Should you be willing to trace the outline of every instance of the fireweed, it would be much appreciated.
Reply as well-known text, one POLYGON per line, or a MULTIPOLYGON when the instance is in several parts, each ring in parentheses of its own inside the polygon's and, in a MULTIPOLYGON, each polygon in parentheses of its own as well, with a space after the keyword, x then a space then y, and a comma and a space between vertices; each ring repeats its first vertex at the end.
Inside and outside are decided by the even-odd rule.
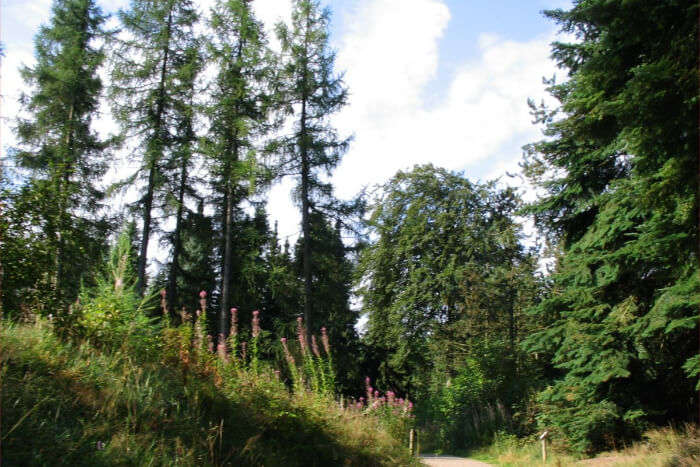
POLYGON ((259 310, 254 310, 252 314, 251 327, 251 368, 253 372, 257 374, 258 370, 258 360, 259 342, 261 331, 259 320, 259 310))
MULTIPOLYGON (((195 356, 193 371, 199 374, 213 376, 215 383, 238 391, 251 377, 285 391, 284 379, 279 369, 275 369, 267 362, 261 361, 259 354, 264 333, 260 326, 260 312, 256 310, 252 312, 250 342, 240 341, 241 334, 238 325, 238 311, 235 307, 230 310, 230 335, 218 334, 216 349, 204 343, 206 324, 206 292, 201 292, 200 297, 200 308, 196 313, 197 318, 193 325, 183 316, 180 351, 181 363, 187 367, 190 353, 195 356), (188 335, 191 341, 191 352, 186 351, 188 335)), ((286 338, 282 337, 280 341, 293 394, 303 397, 316 395, 335 398, 335 377, 329 336, 326 327, 321 328, 320 340, 316 335, 309 335, 302 318, 298 318, 296 329, 296 347, 286 338)), ((399 398, 391 390, 383 394, 371 386, 370 378, 365 378, 365 397, 339 401, 340 408, 351 416, 366 417, 375 420, 396 437, 403 438, 414 424, 413 403, 407 399, 399 398)), ((172 329, 163 331, 172 333, 172 329)))
POLYGON ((365 377, 365 392, 367 397, 361 397, 356 400, 353 398, 349 399, 345 410, 360 415, 374 415, 395 437, 403 437, 415 424, 415 416, 413 413, 413 402, 407 399, 396 397, 396 393, 389 391, 384 395, 371 386, 371 381, 369 377, 365 377))
POLYGON ((238 356, 238 334, 238 311, 235 307, 230 309, 230 334, 228 340, 230 348, 231 361, 236 369, 240 369, 240 362, 238 356))

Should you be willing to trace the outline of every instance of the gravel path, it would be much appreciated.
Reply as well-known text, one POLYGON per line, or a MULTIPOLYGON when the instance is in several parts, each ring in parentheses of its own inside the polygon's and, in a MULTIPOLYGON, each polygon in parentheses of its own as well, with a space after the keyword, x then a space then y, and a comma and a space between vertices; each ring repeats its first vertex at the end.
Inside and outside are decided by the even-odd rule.
POLYGON ((438 456, 424 455, 420 457, 424 464, 431 467, 486 467, 491 465, 483 462, 465 458, 450 456, 438 456))

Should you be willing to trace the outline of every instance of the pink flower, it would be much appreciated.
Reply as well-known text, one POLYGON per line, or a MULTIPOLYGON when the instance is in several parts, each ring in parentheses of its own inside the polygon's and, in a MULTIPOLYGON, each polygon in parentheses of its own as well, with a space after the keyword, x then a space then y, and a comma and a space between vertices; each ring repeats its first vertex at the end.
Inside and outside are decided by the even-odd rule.
POLYGON ((161 289, 160 293, 161 297, 165 298, 166 294, 166 290, 165 289, 161 289))
POLYGON ((232 308, 230 309, 231 315, 231 327, 230 334, 234 336, 236 336, 238 332, 238 328, 237 325, 238 321, 237 314, 237 308, 232 308))
POLYGON ((321 357, 320 354, 315 335, 312 335, 312 349, 315 355, 319 358, 321 357))
POLYGON ((199 297, 203 299, 204 298, 206 298, 207 294, 207 292, 203 290, 201 292, 200 290, 199 297))
POLYGON ((325 351, 327 355, 330 355, 330 350, 329 339, 327 333, 326 327, 322 327, 321 330, 322 338, 321 336, 323 346, 325 351))
POLYGON ((219 357, 222 361, 228 361, 228 352, 226 346, 224 333, 220 333, 218 334, 217 353, 219 357))
POLYGON ((284 337, 283 336, 280 340, 283 345, 286 344, 287 340, 288 339, 284 337))
POLYGON ((260 311, 256 310, 251 314, 253 315, 252 320, 252 334, 253 338, 257 338, 260 333, 261 330, 259 324, 259 312, 260 311))

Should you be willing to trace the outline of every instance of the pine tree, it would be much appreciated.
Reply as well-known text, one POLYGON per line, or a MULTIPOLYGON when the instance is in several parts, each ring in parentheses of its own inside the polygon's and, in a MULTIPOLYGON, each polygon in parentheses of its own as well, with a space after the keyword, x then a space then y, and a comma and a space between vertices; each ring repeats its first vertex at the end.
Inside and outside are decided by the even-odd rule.
POLYGON ((299 178, 295 196, 300 206, 303 247, 304 307, 304 317, 307 327, 312 330, 318 328, 316 317, 312 316, 314 278, 312 274, 311 217, 314 212, 335 218, 348 213, 350 206, 343 206, 332 197, 332 186, 321 179, 321 171, 328 173, 338 164, 349 143, 349 139, 340 139, 328 122, 328 118, 346 104, 347 92, 341 77, 334 72, 335 55, 328 45, 328 33, 329 11, 321 9, 317 0, 296 0, 293 8, 291 29, 282 24, 278 25, 278 34, 282 42, 283 53, 286 101, 294 113, 294 134, 281 142, 282 155, 280 163, 280 174, 293 175, 299 178))
POLYGON ((698 92, 697 55, 697 2, 688 1, 657 2, 651 1, 615 2, 578 0, 569 11, 556 10, 545 13, 578 38, 576 43, 554 43, 553 56, 569 74, 568 82, 550 85, 550 93, 562 103, 558 109, 534 109, 548 139, 528 146, 525 168, 532 181, 546 190, 546 195, 529 207, 539 225, 562 249, 550 296, 534 310, 545 328, 528 339, 528 351, 548 355, 560 375, 540 396, 543 423, 562 432, 579 451, 607 448, 610 439, 639 435, 649 423, 687 420, 696 407, 692 397, 692 383, 683 373, 683 363, 696 354, 697 307, 700 302, 697 257, 697 101, 698 92))
POLYGON ((221 221, 222 256, 220 280, 220 304, 218 324, 219 333, 228 334, 229 308, 233 294, 232 287, 235 256, 245 253, 234 251, 235 221, 239 204, 258 188, 260 173, 258 169, 256 143, 270 128, 268 122, 273 66, 261 25, 254 17, 250 3, 245 0, 220 0, 212 11, 211 26, 213 35, 209 48, 209 60, 219 68, 207 111, 211 124, 206 147, 206 156, 214 176, 213 185, 221 221))
POLYGON ((41 28, 35 40, 36 66, 21 69, 25 82, 33 88, 31 95, 22 95, 21 102, 30 119, 20 119, 17 125, 18 149, 12 154, 26 177, 20 191, 14 199, 14 206, 20 225, 25 223, 20 217, 34 217, 33 226, 42 229, 38 238, 50 263, 47 284, 59 307, 76 297, 81 278, 100 257, 99 249, 103 246, 107 225, 93 213, 99 212, 103 195, 95 183, 105 171, 105 151, 109 143, 101 140, 91 128, 92 117, 96 114, 102 85, 98 72, 104 58, 103 50, 95 43, 104 37, 103 25, 105 18, 92 0, 58 0, 54 3, 50 24, 41 28))
POLYGON ((112 85, 111 94, 114 112, 124 131, 134 136, 142 156, 139 170, 123 183, 128 186, 138 178, 146 179, 145 191, 134 207, 141 210, 142 228, 137 277, 137 289, 142 294, 146 284, 146 270, 149 239, 156 224, 153 218, 153 209, 164 208, 168 177, 167 167, 170 155, 185 143, 176 135, 178 106, 187 107, 193 92, 191 70, 198 54, 192 52, 196 45, 193 27, 198 18, 190 0, 159 0, 155 1, 133 0, 130 9, 119 13, 124 32, 116 48, 112 70, 112 85))

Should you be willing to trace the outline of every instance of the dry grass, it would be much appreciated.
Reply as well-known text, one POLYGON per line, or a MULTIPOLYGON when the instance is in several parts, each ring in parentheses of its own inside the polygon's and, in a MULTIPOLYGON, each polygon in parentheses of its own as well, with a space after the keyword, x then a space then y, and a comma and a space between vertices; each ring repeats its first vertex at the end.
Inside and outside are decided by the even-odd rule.
MULTIPOLYGON (((615 451, 601 453, 594 458, 579 459, 566 452, 550 449, 548 451, 547 465, 560 466, 591 466, 640 467, 687 467, 700 465, 700 431, 697 427, 689 425, 679 429, 669 427, 651 430, 645 434, 644 439, 628 447, 615 451)), ((497 465, 517 467, 525 467, 542 464, 541 446, 539 441, 534 438, 521 439, 507 435, 498 435, 492 445, 471 453, 470 456, 497 465)))

